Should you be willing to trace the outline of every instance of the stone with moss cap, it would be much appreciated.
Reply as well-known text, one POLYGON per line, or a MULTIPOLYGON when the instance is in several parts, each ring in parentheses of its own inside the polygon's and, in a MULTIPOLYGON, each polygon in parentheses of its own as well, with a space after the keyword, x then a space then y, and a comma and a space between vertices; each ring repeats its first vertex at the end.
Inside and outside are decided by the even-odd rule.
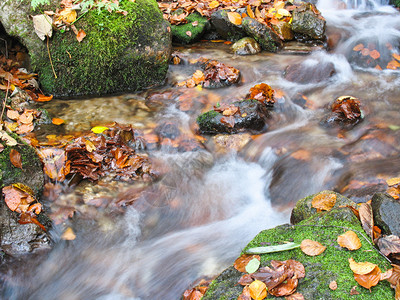
MULTIPOLYGON (((377 264, 383 272, 392 267, 365 238, 366 236, 358 220, 349 208, 336 208, 326 213, 318 213, 296 225, 283 225, 261 232, 247 245, 243 251, 252 247, 281 244, 288 241, 300 242, 305 239, 316 240, 328 248, 323 253, 317 256, 307 256, 298 248, 291 250, 260 255, 261 259, 261 266, 270 266, 270 260, 282 260, 293 259, 302 263, 305 267, 306 276, 300 280, 296 291, 304 295, 304 299, 393 299, 395 293, 388 282, 382 281, 370 291, 358 285, 349 266, 348 259, 352 258, 358 262, 368 261, 377 264), (359 250, 350 251, 337 245, 336 238, 348 230, 354 230, 361 240, 362 246, 359 250), (329 288, 330 281, 337 281, 338 288, 334 291, 329 288), (350 291, 355 285, 359 294, 350 296, 350 291)), ((218 276, 211 284, 202 300, 231 299, 237 299, 243 288, 237 282, 243 274, 231 267, 218 276)), ((279 300, 283 298, 274 297, 279 300)))
POLYGON ((207 18, 200 15, 200 14, 196 12, 191 14, 185 18, 189 22, 181 25, 172 25, 171 27, 172 31, 173 41, 184 44, 189 44, 199 40, 206 31, 210 26, 209 22, 207 18), (190 32, 190 34, 187 33, 190 32))
MULTIPOLYGON (((33 35, 33 23, 27 16, 34 13, 30 10, 29 1, 23 0, 19 5, 21 9, 20 14, 25 10, 25 19, 21 17, 16 20, 22 29, 16 31, 15 26, 9 26, 7 22, 12 22, 12 16, 0 14, 0 19, 8 33, 20 39, 28 49, 33 70, 39 74, 39 79, 43 92, 58 96, 99 95, 140 90, 164 82, 167 71, 171 48, 171 35, 168 22, 164 20, 156 2, 152 0, 120 1, 120 9, 128 12, 126 16, 114 12, 91 10, 74 24, 77 28, 85 31, 87 35, 80 44, 76 39, 75 35, 70 29, 64 33, 54 32, 49 44, 52 60, 57 78, 53 74, 46 47, 46 43, 33 35)), ((52 0, 51 5, 44 8, 54 10, 59 1, 52 0)), ((8 6, 12 2, 19 1, 6 1, 8 6)), ((15 13, 10 9, 8 14, 15 13)))

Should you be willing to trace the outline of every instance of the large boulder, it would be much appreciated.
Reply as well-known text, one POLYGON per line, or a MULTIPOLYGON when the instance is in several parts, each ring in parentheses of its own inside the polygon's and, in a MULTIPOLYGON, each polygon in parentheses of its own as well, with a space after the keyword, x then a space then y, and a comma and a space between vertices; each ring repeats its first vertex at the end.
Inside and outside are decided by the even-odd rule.
MULTIPOLYGON (((369 241, 364 238, 362 234, 363 230, 359 221, 352 211, 348 208, 335 208, 328 212, 317 213, 295 226, 287 224, 260 232, 243 250, 244 254, 248 248, 281 244, 291 241, 299 243, 306 239, 317 241, 326 246, 326 250, 320 255, 311 257, 302 252, 300 248, 285 251, 261 254, 261 267, 271 266, 271 260, 285 261, 291 259, 302 263, 305 269, 305 277, 299 279, 296 291, 303 295, 304 299, 361 299, 390 299, 394 298, 394 292, 387 281, 383 281, 369 290, 360 286, 355 280, 353 273, 349 266, 349 259, 353 258, 357 263, 367 261, 378 265, 383 272, 392 267, 380 254, 369 241), (337 237, 345 232, 344 228, 355 231, 361 241, 361 249, 350 251, 339 246, 337 242, 337 237), (329 287, 332 281, 336 282, 337 288, 332 291, 329 287), (355 286, 356 295, 352 296, 351 291, 355 286)), ((226 299, 237 299, 244 287, 237 283, 244 273, 240 272, 231 266, 220 274, 212 283, 202 299, 207 300, 226 299)), ((283 296, 275 299, 285 299, 283 296)))
POLYGON ((218 34, 223 38, 230 41, 236 41, 246 36, 246 34, 241 25, 236 25, 231 22, 230 21, 228 17, 228 10, 227 10, 222 9, 215 12, 211 15, 211 23, 214 27, 218 34))
POLYGON ((400 203, 388 194, 382 193, 376 193, 372 198, 371 202, 375 224, 381 228, 383 233, 387 235, 395 235, 400 236, 400 224, 398 220, 400 212, 400 203))
POLYGON ((188 44, 193 43, 199 40, 207 30, 211 26, 207 18, 200 15, 200 14, 196 12, 191 14, 185 18, 189 22, 181 25, 171 25, 173 41, 184 44, 188 44))
POLYGON ((291 30, 295 33, 295 38, 301 41, 314 40, 321 40, 325 39, 326 21, 312 3, 304 3, 300 6, 295 8, 292 14, 291 30))
MULTIPOLYGON (((0 21, 9 35, 18 38, 28 49, 33 70, 39 74, 39 79, 43 92, 59 96, 96 95, 139 90, 163 82, 166 76, 171 49, 171 31, 168 22, 164 20, 156 2, 152 0, 120 1, 120 8, 128 13, 125 15, 113 12, 92 10, 85 14, 73 25, 82 30, 88 35, 79 43, 71 30, 53 32, 53 36, 49 40, 49 52, 52 60, 51 64, 46 46, 46 41, 41 41, 34 32, 33 23, 29 16, 41 13, 32 11, 30 1, 24 0, 18 1, 0 0, 0 21), (54 67, 55 77, 52 70, 52 64, 54 67)), ((56 10, 59 0, 51 0, 51 5, 45 6, 43 10, 56 10)))
POLYGON ((242 26, 246 33, 250 36, 254 38, 260 45, 262 49, 271 52, 277 52, 283 45, 282 41, 274 31, 267 26, 263 24, 256 20, 249 17, 245 17, 242 21, 242 26))

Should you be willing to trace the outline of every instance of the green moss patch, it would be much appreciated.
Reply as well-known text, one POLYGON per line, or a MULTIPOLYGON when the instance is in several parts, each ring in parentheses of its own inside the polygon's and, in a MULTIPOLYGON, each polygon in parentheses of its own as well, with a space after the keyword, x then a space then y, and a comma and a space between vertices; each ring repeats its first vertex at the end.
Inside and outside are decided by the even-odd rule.
POLYGON ((185 18, 188 22, 188 23, 181 25, 175 25, 171 26, 173 38, 173 41, 184 44, 189 44, 199 40, 206 30, 209 25, 208 19, 206 17, 202 17, 198 12, 191 14, 185 18))

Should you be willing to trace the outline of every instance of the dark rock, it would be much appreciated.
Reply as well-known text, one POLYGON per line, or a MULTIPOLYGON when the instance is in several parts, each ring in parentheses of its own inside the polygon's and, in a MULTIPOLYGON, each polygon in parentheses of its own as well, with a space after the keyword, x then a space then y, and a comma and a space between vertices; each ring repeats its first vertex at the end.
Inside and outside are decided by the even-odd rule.
POLYGON ((304 4, 294 9, 292 16, 292 21, 291 26, 293 32, 295 33, 296 39, 302 37, 306 39, 317 40, 321 40, 325 39, 325 35, 326 21, 318 12, 314 5, 308 3, 304 3, 304 4))
POLYGON ((211 23, 214 27, 218 34, 223 38, 230 41, 236 41, 246 36, 246 34, 241 25, 236 25, 230 22, 227 14, 228 10, 224 10, 222 9, 215 12, 211 15, 211 23))
POLYGON ((201 133, 206 134, 215 134, 224 133, 229 134, 236 133, 247 130, 249 131, 258 132, 267 128, 267 120, 270 114, 266 106, 258 101, 250 100, 244 100, 232 103, 239 108, 239 112, 232 116, 234 123, 233 127, 223 120, 229 118, 221 113, 211 110, 199 116, 197 120, 201 133))
POLYGON ((335 100, 331 107, 331 112, 320 121, 321 125, 328 127, 338 127, 344 130, 349 130, 362 121, 364 117, 362 111, 360 107, 360 101, 352 96, 341 96, 335 100))
POLYGON ((242 21, 242 26, 246 33, 250 36, 254 38, 260 45, 262 49, 271 52, 277 52, 283 45, 281 40, 274 31, 265 25, 261 23, 256 20, 249 17, 245 17, 242 21))
MULTIPOLYGON (((56 97, 60 96, 97 95, 140 90, 156 84, 160 84, 164 82, 168 68, 168 63, 171 51, 171 34, 168 22, 163 19, 162 14, 154 0, 147 0, 125 1, 120 2, 120 8, 128 12, 126 16, 116 13, 110 13, 106 10, 99 12, 93 9, 79 19, 79 29, 86 31, 87 35, 79 44, 72 30, 64 32, 55 31, 49 42, 49 49, 53 64, 49 63, 48 52, 46 48, 46 42, 40 40, 33 30, 33 22, 29 16, 41 13, 32 11, 29 0, 22 1, 3 1, 0 5, 0 20, 9 35, 16 37, 27 47, 31 60, 32 70, 39 74, 39 79, 43 92, 52 94, 56 97), (54 67, 57 78, 53 75, 52 64, 54 67)), ((43 10, 54 10, 59 5, 59 0, 50 0, 50 5, 39 7, 43 10)))
POLYGON ((317 62, 311 65, 303 63, 294 64, 287 67, 284 73, 284 78, 289 81, 303 84, 312 83, 317 83, 328 80, 330 78, 336 73, 335 68, 333 63, 329 62, 317 62))
POLYGON ((196 12, 191 14, 185 18, 188 22, 187 24, 177 25, 172 25, 171 30, 174 43, 175 42, 186 44, 194 43, 200 39, 210 26, 208 19, 206 17, 202 17, 199 13, 196 12), (187 33, 190 32, 190 34, 187 33))
POLYGON ((252 55, 261 52, 261 50, 260 46, 254 39, 249 37, 245 37, 233 44, 231 48, 234 53, 238 55, 252 55))
POLYGON ((372 198, 372 206, 374 219, 375 223, 378 227, 382 229, 382 233, 388 235, 395 235, 400 236, 400 224, 399 220, 400 210, 400 202, 396 200, 387 194, 383 193, 376 193, 372 198))
POLYGON ((224 87, 229 86, 238 82, 240 78, 240 71, 234 67, 228 66, 218 61, 214 60, 204 59, 200 59, 198 63, 200 67, 204 70, 204 79, 202 83, 202 87, 211 89, 216 88, 220 88, 224 87))
MULTIPOLYGON (((317 213, 316 209, 312 207, 312 199, 316 196, 320 194, 335 194, 337 198, 335 203, 334 208, 339 208, 340 206, 344 206, 348 205, 356 208, 357 207, 356 203, 338 193, 332 191, 326 190, 306 197, 298 201, 292 211, 290 219, 291 224, 296 224, 311 217, 312 216, 317 213)), ((326 211, 322 213, 327 213, 326 211)))
POLYGON ((280 21, 276 24, 272 24, 272 26, 277 33, 282 37, 284 41, 289 41, 294 39, 294 34, 291 28, 291 26, 288 22, 280 21))

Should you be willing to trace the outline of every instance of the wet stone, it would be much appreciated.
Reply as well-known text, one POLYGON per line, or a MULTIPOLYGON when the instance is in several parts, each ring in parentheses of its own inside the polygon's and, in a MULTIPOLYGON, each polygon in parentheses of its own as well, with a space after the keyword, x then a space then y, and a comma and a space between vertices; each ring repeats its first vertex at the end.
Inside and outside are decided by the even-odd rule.
POLYGON ((242 21, 242 26, 246 33, 250 36, 254 38, 260 45, 262 49, 271 52, 277 52, 281 47, 282 49, 283 44, 281 40, 275 32, 274 32, 268 27, 261 23, 256 20, 249 17, 245 17, 242 21))
POLYGON ((221 37, 230 41, 236 41, 246 36, 245 32, 240 25, 238 26, 230 22, 227 14, 228 10, 218 10, 211 15, 211 23, 214 27, 216 31, 221 37))
POLYGON ((284 78, 289 81, 304 84, 313 83, 317 83, 325 81, 332 77, 336 72, 334 65, 330 62, 325 62, 315 61, 315 63, 309 64, 300 63, 291 65, 287 67, 284 73, 284 78))
POLYGON ((234 53, 238 55, 252 55, 261 52, 261 48, 259 44, 252 38, 248 37, 245 37, 233 44, 231 48, 234 53))
POLYGON ((272 26, 277 33, 282 37, 284 41, 289 41, 294 39, 294 34, 289 23, 283 21, 279 21, 277 24, 273 24, 272 26))
POLYGON ((382 233, 387 235, 391 234, 399 236, 400 234, 400 225, 399 221, 400 209, 400 202, 399 202, 387 194, 383 193, 376 193, 373 197, 371 202, 374 218, 375 224, 382 229, 382 233))
POLYGON ((325 35, 326 21, 321 15, 317 13, 314 5, 306 3, 301 6, 295 9, 292 14, 292 29, 295 34, 299 34, 296 38, 302 37, 303 39, 307 39, 314 40, 312 39, 320 40, 324 39, 325 35))

